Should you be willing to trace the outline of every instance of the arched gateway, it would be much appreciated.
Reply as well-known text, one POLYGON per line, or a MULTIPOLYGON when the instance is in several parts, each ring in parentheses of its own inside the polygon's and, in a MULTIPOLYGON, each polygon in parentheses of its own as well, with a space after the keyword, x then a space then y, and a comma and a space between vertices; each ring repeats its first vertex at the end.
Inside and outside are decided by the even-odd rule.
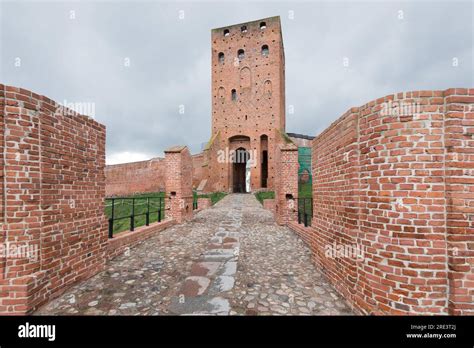
POLYGON ((233 185, 232 185, 234 193, 245 193, 250 191, 246 183, 248 175, 248 171, 249 169, 247 165, 250 159, 250 155, 248 151, 241 147, 236 150, 233 163, 232 165, 233 171, 232 179, 233 177, 233 185))

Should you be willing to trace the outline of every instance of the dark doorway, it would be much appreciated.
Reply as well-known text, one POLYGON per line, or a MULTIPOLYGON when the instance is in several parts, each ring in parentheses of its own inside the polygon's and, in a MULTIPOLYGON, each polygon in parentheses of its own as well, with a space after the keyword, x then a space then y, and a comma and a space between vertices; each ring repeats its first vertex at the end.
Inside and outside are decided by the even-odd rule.
POLYGON ((233 193, 246 193, 246 165, 249 158, 248 152, 244 148, 240 148, 236 150, 235 155, 233 162, 233 193))
POLYGON ((267 184, 268 178, 268 136, 264 134, 260 136, 261 156, 261 188, 267 188, 268 182, 267 184))
POLYGON ((263 151, 262 156, 261 179, 261 186, 262 188, 266 188, 267 187, 268 169, 268 153, 267 151, 263 151))

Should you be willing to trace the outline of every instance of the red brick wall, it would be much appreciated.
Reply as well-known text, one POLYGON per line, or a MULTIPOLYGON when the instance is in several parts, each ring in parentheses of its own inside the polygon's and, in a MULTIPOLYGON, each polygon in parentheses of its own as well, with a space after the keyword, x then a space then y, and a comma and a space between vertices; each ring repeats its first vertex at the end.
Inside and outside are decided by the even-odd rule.
POLYGON ((192 172, 193 184, 193 189, 197 189, 199 185, 204 178, 204 172, 203 168, 204 160, 204 156, 203 152, 198 154, 192 156, 192 166, 193 174, 192 172))
POLYGON ((287 224, 290 221, 297 221, 297 216, 298 181, 298 170, 299 166, 298 159, 298 147, 291 142, 287 143, 282 138, 275 151, 275 195, 274 204, 275 208, 274 212, 277 223, 281 225, 287 224))
POLYGON ((105 127, 90 118, 79 115, 65 115, 54 101, 26 90, 2 85, 4 93, 5 112, 2 116, 2 130, 5 176, 1 179, 6 191, 2 198, 5 214, 2 228, 3 242, 23 246, 36 247, 38 252, 30 257, 6 257, 0 264, 0 313, 25 313, 33 310, 71 285, 100 271, 104 266, 107 241, 107 223, 104 211, 105 179, 105 127))
POLYGON ((448 252, 449 304, 451 314, 474 314, 474 168, 474 89, 450 89, 444 92, 446 109, 445 118, 445 159, 447 214, 447 232, 448 252))
POLYGON ((165 181, 165 167, 163 158, 153 158, 153 159, 146 161, 113 165, 106 166, 106 194, 108 197, 113 196, 128 196, 138 193, 157 192, 164 191, 165 181))
POLYGON ((381 98, 350 110, 313 141, 313 195, 314 201, 311 244, 315 261, 321 267, 341 293, 361 312, 380 314, 403 314, 407 313, 430 314, 473 314, 473 228, 472 220, 474 186, 470 169, 474 167, 472 133, 474 90, 452 89, 445 91, 406 92, 381 98), (327 250, 329 245, 352 245, 363 247, 364 255, 363 259, 328 256, 327 250), (419 104, 420 114, 409 111, 403 116, 387 114, 383 106, 390 101, 419 104))
POLYGON ((332 243, 353 245, 356 241, 355 237, 358 221, 357 209, 358 199, 358 161, 357 152, 358 126, 357 109, 353 108, 346 113, 313 141, 313 211, 312 228, 315 232, 312 238, 308 236, 307 239, 311 240, 316 262, 333 282, 337 289, 347 298, 353 298, 351 291, 357 279, 355 272, 355 261, 351 259, 345 259, 335 260, 325 257, 325 246, 332 243), (340 284, 347 284, 345 287, 340 284))
MULTIPOLYGON (((0 224, 4 224, 5 202, 4 190, 5 176, 5 166, 4 151, 5 133, 4 129, 5 117, 5 89, 3 85, 1 85, 0 92, 0 165, 0 224)), ((0 256, 0 270, 5 270, 5 258, 0 256)), ((6 235, 1 228, 2 233, 0 233, 0 242, 3 246, 5 239, 6 235)), ((3 272, 0 272, 0 281, 4 279, 4 275, 3 272)))
POLYGON ((211 199, 209 198, 199 198, 197 199, 198 205, 198 210, 201 210, 206 209, 212 206, 211 199))
POLYGON ((264 209, 270 210, 270 211, 274 212, 275 208, 275 199, 264 199, 263 201, 263 205, 264 209))
POLYGON ((188 149, 186 146, 175 146, 165 151, 166 175, 165 189, 166 191, 166 204, 167 214, 169 210, 169 216, 174 219, 179 223, 181 223, 192 218, 193 216, 193 203, 192 180, 192 159, 188 149))
MULTIPOLYGON (((118 196, 128 196, 140 193, 151 193, 164 191, 165 187, 165 174, 166 170, 165 165, 164 158, 154 158, 149 160, 137 162, 112 165, 106 166, 106 193, 107 197, 118 196)), ((204 156, 203 152, 192 156, 193 170, 193 187, 197 188, 202 179, 205 178, 203 171, 204 156)))
POLYGON ((203 192, 211 192, 228 191, 227 182, 228 177, 223 175, 220 169, 222 165, 217 161, 218 157, 218 152, 220 148, 220 134, 218 131, 210 140, 206 148, 203 153, 204 158, 203 163, 203 176, 207 181, 205 186, 203 192))

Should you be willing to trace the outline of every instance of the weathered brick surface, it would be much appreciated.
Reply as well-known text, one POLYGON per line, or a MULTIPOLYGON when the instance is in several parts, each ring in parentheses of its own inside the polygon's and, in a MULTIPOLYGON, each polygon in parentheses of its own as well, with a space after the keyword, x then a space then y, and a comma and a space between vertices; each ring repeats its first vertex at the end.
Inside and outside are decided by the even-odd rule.
POLYGON ((304 236, 310 243, 315 255, 316 263, 321 267, 337 288, 344 296, 349 298, 353 296, 350 291, 353 287, 356 280, 355 269, 356 265, 353 259, 343 259, 335 260, 325 257, 325 246, 332 243, 351 245, 355 243, 354 237, 358 216, 354 215, 358 210, 358 199, 356 191, 358 187, 357 126, 357 117, 355 109, 351 109, 322 134, 314 140, 312 157, 313 165, 313 217, 312 222, 313 236, 304 236), (341 284, 349 284, 342 287, 341 284))
POLYGON ((445 150, 446 199, 447 207, 446 214, 448 254, 449 302, 450 314, 474 314, 474 89, 450 89, 444 92, 445 100, 445 150))
POLYGON ((205 161, 203 152, 198 154, 192 155, 192 168, 193 172, 192 174, 193 182, 192 184, 194 189, 197 189, 199 186, 204 177, 203 168, 204 161, 205 161))
POLYGON ((137 193, 158 192, 164 191, 165 181, 165 164, 163 158, 153 158, 153 159, 146 161, 113 165, 106 166, 106 193, 107 197, 116 196, 129 196, 137 193))
MULTIPOLYGON (((1 162, 0 169, 0 224, 4 224, 4 218, 5 208, 4 204, 5 200, 4 191, 4 181, 5 171, 4 154, 5 132, 4 128, 5 118, 5 89, 3 84, 0 89, 0 164, 1 162)), ((0 256, 0 270, 3 270, 5 267, 5 259, 0 256)), ((2 229, 2 233, 0 235, 0 243, 4 244, 5 238, 6 236, 2 229)), ((0 280, 4 280, 4 275, 0 272, 0 280)))
MULTIPOLYGON (((148 193, 165 191, 165 175, 166 171, 164 158, 158 157, 145 161, 112 165, 108 165, 105 170, 106 176, 106 193, 107 197, 118 196, 128 196, 140 193, 148 193)), ((197 188, 203 177, 203 169, 204 155, 201 153, 192 156, 193 168, 192 179, 193 177, 193 187, 197 188)))
POLYGON ((179 224, 193 217, 193 203, 192 180, 192 159, 188 149, 186 146, 175 146, 165 151, 166 177, 165 185, 166 193, 166 205, 167 213, 173 220, 174 218, 179 224))
POLYGON ((198 205, 198 210, 202 210, 211 207, 211 199, 209 198, 199 198, 197 199, 198 205))
POLYGON ((202 174, 202 178, 207 181, 205 187, 203 188, 203 192, 213 192, 228 191, 221 179, 221 175, 218 170, 214 170, 215 168, 220 148, 220 132, 218 132, 212 136, 203 152, 202 174))
POLYGON ((242 147, 248 151, 256 151, 257 163, 251 170, 251 190, 262 188, 262 165, 263 151, 268 151, 268 171, 267 188, 273 188, 275 166, 273 156, 275 149, 275 129, 285 131, 285 120, 284 55, 280 20, 278 16, 255 21, 214 29, 211 34, 212 46, 212 130, 211 143, 214 148, 206 152, 206 164, 203 174, 208 181, 207 191, 231 191, 233 180, 232 163, 218 161, 216 151, 242 147), (268 54, 262 54, 262 48, 268 45, 268 54), (239 50, 244 50, 244 56, 239 59, 238 54, 239 50), (232 90, 236 91, 235 101, 232 98, 232 90), (219 54, 224 54, 223 62, 219 60, 219 54), (224 35, 225 30, 229 30, 229 36, 224 35), (265 23, 265 28, 261 28, 261 23, 265 23), (246 32, 242 31, 245 26, 246 32))
POLYGON ((298 148, 292 143, 281 143, 277 147, 275 153, 275 207, 274 212, 277 223, 281 225, 285 225, 290 221, 297 221, 297 216, 298 181, 298 170, 299 166, 298 159, 298 148))
POLYGON ((263 202, 263 206, 264 208, 273 212, 274 212, 275 208, 275 199, 264 199, 263 202))
POLYGON ((312 236, 304 236, 310 241, 315 261, 325 272, 339 291, 360 311, 365 313, 386 314, 473 314, 473 255, 472 242, 474 238, 472 219, 474 188, 471 170, 474 166, 472 131, 473 109, 473 89, 451 89, 446 91, 405 92, 381 98, 350 110, 313 141, 313 204, 312 236), (363 246, 364 258, 327 257, 326 246, 334 244, 363 246), (390 101, 419 104, 422 112, 399 116, 383 113, 383 104, 390 101))
POLYGON ((65 290, 69 286, 100 271, 104 266, 107 241, 107 225, 104 210, 105 180, 105 127, 86 116, 67 114, 52 100, 23 89, 1 85, 1 99, 5 107, 1 118, 3 166, 2 189, 2 244, 36 247, 38 251, 33 257, 4 257, 0 263, 0 313, 19 314, 28 312, 65 290))

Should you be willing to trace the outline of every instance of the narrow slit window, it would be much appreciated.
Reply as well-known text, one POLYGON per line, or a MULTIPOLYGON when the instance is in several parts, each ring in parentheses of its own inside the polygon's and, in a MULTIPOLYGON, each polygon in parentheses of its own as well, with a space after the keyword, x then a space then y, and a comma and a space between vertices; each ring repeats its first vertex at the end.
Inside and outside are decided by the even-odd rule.
POLYGON ((262 30, 266 29, 266 23, 265 22, 261 22, 260 25, 260 29, 262 30))
POLYGON ((239 49, 237 55, 239 60, 241 60, 245 58, 245 53, 243 49, 239 49))
POLYGON ((269 54, 269 49, 268 45, 263 45, 262 48, 261 52, 262 56, 268 56, 269 54))
POLYGON ((231 94, 231 99, 232 101, 236 101, 237 99, 237 93, 235 89, 232 89, 231 94))
POLYGON ((220 52, 218 55, 218 60, 220 64, 223 64, 224 63, 224 59, 225 57, 223 52, 220 52))
POLYGON ((224 37, 226 37, 230 35, 230 31, 227 29, 225 29, 223 33, 224 35, 224 37))

